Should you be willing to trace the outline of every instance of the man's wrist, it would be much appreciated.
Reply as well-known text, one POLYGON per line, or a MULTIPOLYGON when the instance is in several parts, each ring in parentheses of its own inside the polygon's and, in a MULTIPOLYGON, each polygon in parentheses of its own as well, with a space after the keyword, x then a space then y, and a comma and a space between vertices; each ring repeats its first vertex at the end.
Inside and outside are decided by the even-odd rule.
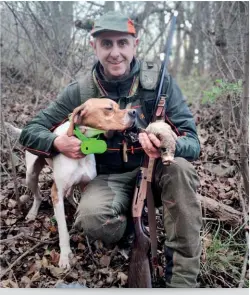
POLYGON ((52 145, 53 151, 59 152, 58 145, 57 146, 58 136, 56 136, 53 141, 52 145))

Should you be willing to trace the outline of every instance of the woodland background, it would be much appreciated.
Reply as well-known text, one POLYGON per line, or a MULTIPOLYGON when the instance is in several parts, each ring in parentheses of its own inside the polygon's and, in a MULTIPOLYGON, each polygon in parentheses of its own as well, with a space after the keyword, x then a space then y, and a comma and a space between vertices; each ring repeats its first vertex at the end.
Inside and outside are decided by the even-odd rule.
MULTIPOLYGON (((202 150, 200 158, 194 164, 199 175, 201 184, 197 196, 203 205, 203 214, 201 270, 198 281, 202 288, 229 287, 249 288, 248 239, 249 169, 248 131, 249 87, 249 1, 214 2, 150 1, 146 2, 114 1, 59 2, 55 1, 17 2, 4 1, 0 3, 1 19, 1 119, 21 128, 41 109, 46 107, 69 82, 80 77, 87 70, 91 69, 95 59, 89 44, 89 32, 92 26, 93 20, 109 10, 116 10, 128 15, 134 20, 140 41, 137 57, 152 60, 160 59, 168 34, 169 18, 173 9, 179 11, 169 68, 169 72, 174 76, 181 88, 195 117, 202 150)), ((73 266, 70 271, 63 271, 57 267, 58 257, 58 233, 49 196, 52 182, 51 171, 47 166, 39 178, 44 201, 37 220, 30 224, 26 223, 24 217, 31 205, 30 194, 25 184, 24 152, 21 147, 10 138, 1 123, 1 214, 0 245, 1 287, 53 287, 59 282, 78 282, 92 288, 106 287, 126 287, 130 246, 117 247, 113 245, 106 247, 99 241, 89 245, 88 239, 80 233, 72 233, 71 244, 74 253, 73 266)), ((160 264, 164 269, 165 261, 163 253, 164 232, 161 220, 162 211, 159 207, 157 211, 160 264)), ((66 202, 66 212, 70 229, 74 216, 74 209, 66 202)), ((153 286, 164 287, 164 279, 153 286)), ((75 196, 79 197, 79 192, 75 190, 75 196)))

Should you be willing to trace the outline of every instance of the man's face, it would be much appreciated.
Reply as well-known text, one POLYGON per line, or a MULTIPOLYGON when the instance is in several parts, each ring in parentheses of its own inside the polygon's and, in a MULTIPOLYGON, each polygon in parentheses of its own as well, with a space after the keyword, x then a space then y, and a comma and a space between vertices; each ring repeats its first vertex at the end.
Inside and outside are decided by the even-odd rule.
POLYGON ((96 55, 104 69, 104 73, 107 78, 112 80, 116 80, 120 79, 129 74, 130 70, 130 64, 136 52, 137 45, 138 43, 138 39, 136 39, 131 35, 126 33, 116 32, 104 32, 99 34, 96 38, 95 42, 90 42, 94 50, 96 55))

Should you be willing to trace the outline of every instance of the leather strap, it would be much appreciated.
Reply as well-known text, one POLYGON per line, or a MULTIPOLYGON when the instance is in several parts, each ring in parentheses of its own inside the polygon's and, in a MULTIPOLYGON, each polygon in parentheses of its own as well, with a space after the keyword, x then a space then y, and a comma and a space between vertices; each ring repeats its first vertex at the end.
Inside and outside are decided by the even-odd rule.
POLYGON ((149 159, 147 178, 147 201, 148 215, 149 231, 151 243, 151 256, 153 272, 153 277, 155 280, 157 273, 158 260, 157 255, 157 231, 156 218, 155 209, 154 198, 152 190, 152 181, 155 163, 155 159, 149 159))
MULTIPOLYGON (((150 158, 148 163, 147 174, 147 201, 148 215, 149 229, 151 244, 151 254, 152 262, 153 274, 153 278, 156 278, 157 274, 158 261, 157 254, 157 229, 156 220, 155 207, 153 194, 152 189, 152 182, 154 173, 155 165, 155 159, 150 158)), ((164 122, 165 116, 165 98, 161 97, 160 101, 157 107, 156 116, 156 120, 163 120, 164 122)))
POLYGON ((165 99, 167 99, 163 96, 161 96, 161 98, 157 107, 156 114, 156 120, 164 120, 165 114, 165 99))

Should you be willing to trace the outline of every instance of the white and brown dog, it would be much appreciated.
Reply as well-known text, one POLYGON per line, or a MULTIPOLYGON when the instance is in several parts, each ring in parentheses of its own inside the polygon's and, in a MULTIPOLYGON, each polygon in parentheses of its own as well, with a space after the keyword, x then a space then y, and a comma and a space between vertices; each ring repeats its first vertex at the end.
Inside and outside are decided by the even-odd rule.
MULTIPOLYGON (((44 159, 25 150, 26 172, 26 181, 28 188, 33 192, 34 200, 32 207, 25 218, 28 220, 32 220, 36 218, 42 199, 38 184, 38 178, 40 173, 46 162, 52 167, 54 182, 51 190, 51 194, 55 215, 57 221, 59 234, 60 256, 59 267, 66 268, 70 268, 69 255, 71 253, 69 237, 65 216, 64 205, 64 197, 71 197, 72 190, 75 185, 85 185, 94 178, 96 177, 96 166, 94 154, 90 154, 83 158, 79 159, 72 159, 67 157, 61 153, 52 158, 44 159)), ((78 126, 82 133, 87 137, 91 137, 99 133, 103 133, 114 130, 119 131, 123 131, 129 128, 134 124, 136 117, 136 111, 131 109, 120 109, 117 103, 109 99, 101 99, 91 98, 73 111, 71 119, 71 122, 66 122, 55 129, 54 133, 58 135, 68 134, 68 136, 73 136, 74 123, 78 126)), ((14 136, 19 137, 22 130, 15 127, 8 123, 4 123, 8 131, 14 136)))

